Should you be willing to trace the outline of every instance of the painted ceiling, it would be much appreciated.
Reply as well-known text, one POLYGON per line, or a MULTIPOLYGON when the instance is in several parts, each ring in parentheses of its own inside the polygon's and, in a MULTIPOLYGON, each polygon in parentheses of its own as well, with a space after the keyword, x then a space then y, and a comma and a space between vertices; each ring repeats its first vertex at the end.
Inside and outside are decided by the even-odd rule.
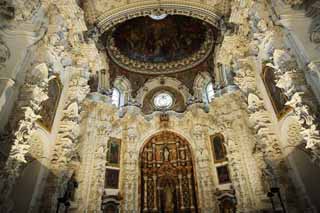
POLYGON ((105 46, 109 56, 116 64, 125 69, 132 72, 143 74, 157 75, 162 74, 170 74, 184 71, 195 67, 203 62, 210 54, 213 50, 217 35, 215 28, 203 21, 191 17, 179 15, 167 15, 164 19, 156 20, 148 16, 134 18, 119 24, 112 30, 104 35, 105 46))
POLYGON ((143 62, 150 62, 154 63, 163 62, 170 62, 182 59, 193 54, 194 53, 199 50, 206 37, 207 25, 203 22, 197 19, 185 16, 172 15, 160 20, 155 20, 147 16, 135 18, 125 22, 118 26, 113 33, 116 47, 120 50, 120 52, 131 59, 143 62))
POLYGON ((139 89, 149 80, 159 76, 165 76, 177 79, 188 88, 191 94, 193 93, 193 85, 195 77, 201 72, 209 72, 213 78, 214 68, 214 64, 212 55, 218 35, 218 30, 206 22, 191 17, 179 15, 169 15, 160 20, 155 20, 147 16, 134 18, 119 24, 113 29, 103 35, 100 40, 104 46, 109 58, 109 65, 110 83, 112 86, 114 81, 119 75, 127 78, 131 84, 132 90, 132 96, 135 97, 139 89), (112 42, 108 43, 111 38, 112 42))

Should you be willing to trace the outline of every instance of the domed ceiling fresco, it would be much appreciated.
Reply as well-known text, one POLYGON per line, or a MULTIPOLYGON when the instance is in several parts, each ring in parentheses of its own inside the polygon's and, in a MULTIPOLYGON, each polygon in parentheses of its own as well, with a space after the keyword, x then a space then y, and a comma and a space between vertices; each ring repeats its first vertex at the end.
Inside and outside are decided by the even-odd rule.
POLYGON ((112 32, 107 37, 107 41, 106 46, 110 57, 121 67, 130 71, 146 74, 160 74, 173 73, 189 69, 199 64, 205 60, 212 51, 215 38, 215 29, 205 22, 198 19, 180 15, 169 15, 160 20, 155 20, 148 16, 135 18, 122 23, 116 26, 112 32))
POLYGON ((116 29, 113 35, 115 39, 115 44, 119 49, 121 53, 127 55, 129 58, 143 62, 170 62, 185 58, 187 56, 191 55, 200 49, 202 43, 204 42, 206 33, 206 26, 199 20, 184 16, 169 16, 161 20, 155 20, 148 17, 140 17, 127 21, 116 29))

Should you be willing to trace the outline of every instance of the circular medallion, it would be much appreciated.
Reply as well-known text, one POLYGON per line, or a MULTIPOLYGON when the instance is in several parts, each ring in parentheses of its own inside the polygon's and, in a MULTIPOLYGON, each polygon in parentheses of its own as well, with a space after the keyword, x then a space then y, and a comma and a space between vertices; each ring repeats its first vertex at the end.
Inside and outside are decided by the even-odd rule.
POLYGON ((173 99, 172 95, 167 92, 162 92, 157 94, 156 94, 153 99, 154 106, 158 109, 170 109, 172 107, 173 103, 173 99))

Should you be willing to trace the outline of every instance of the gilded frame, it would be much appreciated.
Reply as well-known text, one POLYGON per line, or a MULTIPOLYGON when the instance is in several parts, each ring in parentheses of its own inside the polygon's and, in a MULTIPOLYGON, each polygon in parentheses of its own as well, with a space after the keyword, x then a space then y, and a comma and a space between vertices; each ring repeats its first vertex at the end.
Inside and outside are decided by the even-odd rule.
MULTIPOLYGON (((267 71, 273 69, 272 67, 267 67, 269 66, 264 65, 263 70, 261 74, 261 77, 268 95, 269 98, 272 104, 272 106, 276 115, 277 119, 280 120, 288 113, 293 109, 290 106, 284 105, 282 109, 277 109, 277 107, 274 99, 269 88, 265 78, 266 76, 267 71)), ((288 101, 288 99, 287 97, 280 88, 277 87, 286 101, 288 101)))
POLYGON ((214 163, 221 163, 227 161, 227 154, 225 144, 224 146, 225 139, 223 135, 224 134, 218 133, 217 134, 211 135, 210 138, 210 143, 213 157, 214 161, 214 163), (214 146, 214 140, 216 137, 220 137, 221 141, 222 148, 223 150, 222 149, 224 156, 224 158, 222 159, 217 159, 217 158, 214 146))
POLYGON ((232 183, 230 174, 230 170, 228 164, 224 164, 226 165, 221 165, 216 167, 217 176, 218 180, 218 183, 222 185, 223 184, 227 184, 232 183), (219 175, 219 171, 218 173, 219 168, 223 168, 221 167, 226 167, 226 169, 228 176, 228 181, 222 182, 220 180, 219 175))
POLYGON ((121 140, 116 138, 110 138, 108 142, 108 150, 106 158, 107 156, 107 166, 111 167, 120 168, 121 152, 121 140), (117 148, 118 153, 117 162, 118 163, 110 163, 111 151, 111 146, 114 144, 118 146, 117 148))
MULTIPOLYGON (((54 121, 56 117, 57 108, 58 108, 60 101, 63 89, 63 85, 60 78, 59 74, 54 74, 55 78, 51 79, 49 82, 50 85, 50 81, 54 81, 57 82, 57 86, 58 86, 59 93, 56 100, 54 104, 53 112, 53 115, 50 121, 46 124, 41 118, 37 120, 37 122, 38 124, 49 132, 51 132, 54 121)), ((50 96, 48 99, 41 103, 41 105, 50 99, 50 96)), ((41 113, 42 107, 39 113, 40 115, 41 113)), ((48 92, 49 94, 49 91, 48 92)))

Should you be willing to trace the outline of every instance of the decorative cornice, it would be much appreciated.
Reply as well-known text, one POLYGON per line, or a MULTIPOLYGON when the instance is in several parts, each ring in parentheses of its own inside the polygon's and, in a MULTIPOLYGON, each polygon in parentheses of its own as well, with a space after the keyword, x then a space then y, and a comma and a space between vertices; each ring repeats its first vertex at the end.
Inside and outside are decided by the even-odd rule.
POLYGON ((111 10, 106 12, 98 18, 96 23, 99 30, 101 35, 102 34, 110 29, 114 26, 125 21, 133 18, 155 14, 183 15, 190 16, 204 21, 218 28, 220 23, 220 19, 222 15, 220 12, 212 7, 211 8, 207 5, 188 1, 162 1, 160 7, 158 2, 153 1, 149 3, 149 2, 144 1, 140 2, 134 3, 111 10))

